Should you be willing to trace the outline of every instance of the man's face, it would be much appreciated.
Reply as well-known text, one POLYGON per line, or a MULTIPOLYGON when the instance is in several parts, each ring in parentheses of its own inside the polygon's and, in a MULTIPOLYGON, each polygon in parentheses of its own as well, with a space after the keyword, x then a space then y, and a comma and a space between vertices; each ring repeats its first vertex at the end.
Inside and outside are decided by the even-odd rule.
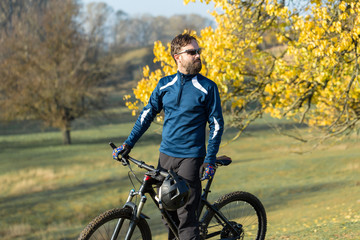
POLYGON ((192 40, 192 42, 186 46, 182 47, 178 54, 175 54, 175 58, 177 61, 179 71, 185 74, 196 74, 200 72, 201 71, 202 65, 200 57, 200 52, 192 51, 190 50, 199 50, 199 46, 195 40, 192 40))

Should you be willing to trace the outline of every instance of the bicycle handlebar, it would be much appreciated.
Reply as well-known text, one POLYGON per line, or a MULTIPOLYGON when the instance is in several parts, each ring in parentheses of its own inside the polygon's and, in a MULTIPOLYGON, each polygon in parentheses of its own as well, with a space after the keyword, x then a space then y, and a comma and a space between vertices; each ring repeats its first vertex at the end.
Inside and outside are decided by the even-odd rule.
MULTIPOLYGON (((126 161, 128 165, 128 160, 129 160, 135 164, 139 167, 145 169, 149 171, 155 171, 157 172, 162 176, 166 178, 169 174, 168 172, 162 170, 156 169, 153 166, 149 165, 142 161, 137 160, 129 156, 127 158, 123 158, 121 155, 121 160, 119 159, 121 161, 126 161)), ((108 144, 114 149, 116 149, 117 148, 115 144, 111 142, 108 144)))

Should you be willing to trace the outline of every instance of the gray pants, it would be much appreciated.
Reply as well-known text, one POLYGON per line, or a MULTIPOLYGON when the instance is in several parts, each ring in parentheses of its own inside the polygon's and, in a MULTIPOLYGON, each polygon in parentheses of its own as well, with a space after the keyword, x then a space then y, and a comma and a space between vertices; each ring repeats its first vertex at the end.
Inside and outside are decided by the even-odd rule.
MULTIPOLYGON (((188 182, 191 190, 191 194, 187 203, 176 211, 169 212, 175 222, 178 226, 179 230, 179 234, 180 240, 199 240, 199 232, 197 210, 199 206, 201 195, 201 183, 199 175, 200 168, 205 158, 179 158, 171 157, 165 154, 160 153, 158 168, 162 168, 167 170, 171 169, 188 182)), ((175 239, 173 234, 169 229, 168 239, 175 239)))

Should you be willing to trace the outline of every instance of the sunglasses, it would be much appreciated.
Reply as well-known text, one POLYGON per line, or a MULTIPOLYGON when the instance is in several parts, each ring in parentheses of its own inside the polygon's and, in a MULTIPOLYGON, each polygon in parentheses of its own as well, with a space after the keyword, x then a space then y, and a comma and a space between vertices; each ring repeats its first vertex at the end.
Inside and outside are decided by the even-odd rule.
POLYGON ((202 49, 200 48, 198 49, 188 49, 183 51, 176 54, 177 55, 184 53, 186 53, 190 55, 194 55, 199 54, 200 56, 202 49))

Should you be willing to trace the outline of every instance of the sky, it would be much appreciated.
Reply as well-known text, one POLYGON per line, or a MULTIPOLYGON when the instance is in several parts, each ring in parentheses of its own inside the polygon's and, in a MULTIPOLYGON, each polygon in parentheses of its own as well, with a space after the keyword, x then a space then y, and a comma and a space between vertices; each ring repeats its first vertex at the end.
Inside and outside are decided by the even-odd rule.
POLYGON ((204 17, 213 18, 209 15, 208 10, 213 11, 214 9, 213 4, 206 5, 205 3, 201 3, 199 0, 195 3, 191 2, 186 6, 183 4, 183 0, 81 0, 85 4, 92 2, 105 2, 110 6, 116 11, 121 10, 130 15, 133 16, 145 14, 150 14, 153 16, 162 16, 169 17, 178 14, 189 14, 193 13, 198 14, 204 17))

